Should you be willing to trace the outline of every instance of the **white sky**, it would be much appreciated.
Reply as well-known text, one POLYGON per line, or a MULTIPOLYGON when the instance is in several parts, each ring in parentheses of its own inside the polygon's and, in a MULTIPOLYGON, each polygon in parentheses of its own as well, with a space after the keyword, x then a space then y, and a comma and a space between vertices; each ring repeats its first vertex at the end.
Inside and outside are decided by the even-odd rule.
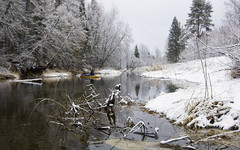
MULTIPOLYGON (((161 51, 165 51, 166 44, 170 26, 175 15, 180 23, 181 21, 181 25, 184 25, 188 17, 188 13, 190 13, 190 7, 192 4, 192 0, 99 0, 104 6, 108 10, 114 8, 118 9, 120 19, 124 22, 128 24, 132 30, 132 33, 134 41, 134 45, 144 43, 152 52, 158 47, 161 51)), ((213 22, 215 26, 219 26, 224 16, 224 7, 225 9, 224 2, 228 0, 209 0, 213 7, 213 12, 212 16, 213 22)))

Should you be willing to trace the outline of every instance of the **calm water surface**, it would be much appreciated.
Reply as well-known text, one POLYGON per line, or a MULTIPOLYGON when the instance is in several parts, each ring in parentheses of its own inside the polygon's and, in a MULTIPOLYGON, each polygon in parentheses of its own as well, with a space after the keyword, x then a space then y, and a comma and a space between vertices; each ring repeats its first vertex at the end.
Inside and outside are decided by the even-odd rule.
MULTIPOLYGON (((119 133, 114 131, 109 134, 106 134, 97 130, 89 129, 83 132, 77 134, 62 128, 61 126, 55 124, 49 123, 48 115, 51 109, 49 102, 45 102, 39 106, 32 114, 30 118, 29 117, 33 109, 40 100, 38 98, 51 98, 59 102, 66 101, 66 94, 73 99, 80 97, 87 84, 93 84, 101 95, 101 98, 106 98, 110 93, 109 89, 113 88, 116 84, 122 84, 121 88, 122 92, 121 95, 125 96, 128 95, 139 102, 143 102, 154 97, 162 92, 171 92, 176 89, 166 81, 144 79, 132 74, 122 74, 121 76, 115 77, 109 77, 101 78, 101 80, 90 80, 75 78, 60 80, 44 80, 42 85, 35 85, 19 83, 4 83, 0 84, 0 143, 1 149, 7 150, 36 149, 118 149, 129 149, 122 146, 127 144, 123 141, 113 141, 116 139, 121 139, 122 135, 119 133)), ((146 146, 155 149, 159 149, 159 141, 182 135, 186 132, 182 127, 172 125, 168 120, 159 117, 158 115, 150 114, 143 112, 136 106, 117 106, 114 110, 114 115, 116 126, 123 126, 129 116, 132 117, 135 122, 142 120, 149 126, 149 130, 153 131, 155 127, 159 127, 159 139, 149 138, 144 139, 145 142, 136 143, 132 143, 136 149, 147 149, 146 146)), ((143 137, 140 135, 131 135, 127 138, 134 141, 142 141, 143 137)), ((109 118, 104 115, 100 117, 103 121, 105 125, 111 124, 109 118)))

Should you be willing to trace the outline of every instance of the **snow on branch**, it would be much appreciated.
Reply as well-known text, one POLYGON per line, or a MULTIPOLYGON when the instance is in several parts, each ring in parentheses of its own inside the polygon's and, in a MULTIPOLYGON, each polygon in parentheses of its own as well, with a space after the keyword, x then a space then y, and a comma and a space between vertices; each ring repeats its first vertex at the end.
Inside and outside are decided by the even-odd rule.
POLYGON ((189 139, 191 143, 192 141, 192 139, 187 135, 180 137, 171 139, 164 141, 160 141, 160 144, 168 144, 174 142, 176 142, 182 140, 189 139))

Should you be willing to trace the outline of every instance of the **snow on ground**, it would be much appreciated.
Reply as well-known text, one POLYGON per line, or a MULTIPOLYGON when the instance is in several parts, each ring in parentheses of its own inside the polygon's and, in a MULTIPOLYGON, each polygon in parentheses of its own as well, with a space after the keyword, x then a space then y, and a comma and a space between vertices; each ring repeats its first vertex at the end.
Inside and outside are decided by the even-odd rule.
POLYGON ((42 77, 47 78, 53 78, 66 77, 70 77, 73 75, 69 72, 61 71, 46 71, 48 72, 44 72, 42 75, 42 77))
POLYGON ((121 71, 112 69, 102 69, 104 70, 100 70, 99 69, 98 74, 99 72, 101 77, 107 77, 105 76, 110 77, 115 77, 120 75, 123 73, 121 71))
POLYGON ((140 73, 146 72, 159 70, 163 69, 161 68, 163 67, 157 64, 154 64, 150 66, 144 66, 135 68, 133 71, 133 73, 138 74, 142 74, 140 73))
MULTIPOLYGON (((164 114, 168 118, 175 121, 176 124, 183 124, 192 127, 218 127, 224 129, 235 129, 240 127, 240 107, 240 79, 232 79, 230 75, 231 71, 229 70, 232 62, 229 58, 225 57, 217 57, 215 58, 207 58, 207 68, 211 79, 213 99, 209 98, 209 99, 204 98, 205 93, 205 89, 204 78, 203 74, 200 60, 196 60, 185 63, 168 64, 162 67, 162 70, 142 73, 142 77, 157 78, 169 79, 178 80, 186 80, 197 83, 199 84, 191 84, 191 86, 183 86, 173 93, 169 93, 161 95, 153 99, 148 101, 145 107, 151 110, 164 114)), ((211 91, 209 85, 209 94, 211 98, 211 91)))

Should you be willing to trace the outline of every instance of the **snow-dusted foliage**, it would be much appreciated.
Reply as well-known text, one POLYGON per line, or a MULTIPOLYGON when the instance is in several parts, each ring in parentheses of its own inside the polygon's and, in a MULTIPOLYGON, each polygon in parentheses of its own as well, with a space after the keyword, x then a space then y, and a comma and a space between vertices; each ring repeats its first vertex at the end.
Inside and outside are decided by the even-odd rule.
POLYGON ((10 64, 8 62, 9 56, 14 55, 14 57, 20 53, 23 49, 24 47, 22 39, 24 38, 24 34, 26 33, 26 28, 24 24, 27 20, 25 15, 24 12, 24 4, 22 1, 12 0, 10 1, 1 1, 0 4, 0 56, 1 54, 0 61, 0 66, 2 66, 6 68, 10 68, 10 64))
POLYGON ((240 22, 240 2, 237 0, 230 0, 227 3, 228 10, 226 14, 226 18, 228 23, 227 27, 228 31, 226 32, 227 38, 231 42, 227 52, 225 50, 224 53, 225 55, 229 55, 234 61, 235 64, 233 68, 232 76, 235 78, 239 78, 240 76, 240 26, 239 28, 240 22))
POLYGON ((130 67, 133 68, 139 67, 152 65, 155 61, 155 56, 151 54, 148 46, 142 43, 138 45, 137 45, 133 48, 131 54, 130 53, 131 58, 130 67), (139 53, 139 57, 136 57, 135 52, 136 46, 137 46, 138 51, 139 53))
POLYGON ((190 17, 187 20, 186 26, 190 33, 194 34, 199 38, 210 31, 211 31, 211 26, 213 26, 211 16, 212 10, 212 6, 210 2, 206 2, 205 0, 193 0, 191 8, 190 7, 191 11, 188 15, 190 17))
POLYGON ((24 3, 21 1, 11 0, 13 1, 1 1, 0 4, 0 17, 1 15, 0 24, 0 37, 1 43, 0 48, 0 51, 3 55, 5 51, 6 52, 10 53, 15 51, 16 50, 20 50, 21 46, 20 46, 22 42, 20 37, 23 36, 26 30, 25 25, 24 27, 24 22, 28 20, 25 19, 27 19, 25 15, 24 14, 24 3), (14 49, 15 46, 18 46, 18 49, 14 49), (8 52, 6 48, 10 48, 8 52))
POLYGON ((184 35, 181 37, 184 39, 188 39, 188 45, 186 49, 187 50, 181 53, 180 57, 181 61, 198 59, 202 58, 209 57, 209 52, 207 48, 206 50, 206 45, 208 45, 209 41, 209 36, 208 36, 212 30, 213 25, 211 17, 211 13, 213 12, 211 3, 209 1, 203 0, 194 0, 192 1, 192 5, 190 8, 190 12, 188 15, 189 17, 185 25, 186 29, 184 31, 184 35))
MULTIPOLYGON (((192 21, 193 16, 188 16, 190 17, 187 21, 187 26, 188 31, 194 33, 197 40, 193 39, 189 40, 187 49, 180 54, 181 61, 185 61, 198 59, 200 54, 203 58, 213 57, 223 55, 225 55, 229 57, 235 61, 234 63, 235 63, 234 67, 232 69, 236 72, 233 72, 234 76, 238 76, 240 68, 239 65, 240 58, 239 54, 239 50, 240 44, 239 45, 240 37, 239 19, 240 17, 239 12, 240 5, 239 1, 235 0, 229 0, 226 4, 226 18, 225 18, 222 26, 211 30, 204 29, 205 25, 200 26, 200 28, 196 28, 196 24, 193 24, 194 26, 189 26, 189 25, 192 21), (205 31, 209 34, 201 34, 205 31), (195 28, 190 28, 188 27, 193 27, 195 26, 195 28), (195 30, 198 29, 200 30, 195 30)), ((207 8, 208 11, 205 13, 202 13, 203 16, 207 14, 207 12, 211 15, 211 7, 210 5, 207 1, 206 5, 209 5, 207 8)), ((210 28, 213 25, 209 24, 211 22, 210 15, 207 15, 207 24, 210 28)), ((201 3, 205 1, 200 0, 202 1, 197 1, 195 2, 201 3)), ((193 7, 190 9, 193 11, 193 7)), ((199 20, 200 21, 203 23, 203 21, 199 20)))
POLYGON ((0 43, 0 54, 5 57, 1 57, 1 61, 12 63, 12 62, 23 72, 28 71, 28 69, 44 69, 50 67, 65 68, 73 70, 81 68, 81 61, 84 59, 88 60, 88 63, 99 67, 107 64, 107 61, 114 60, 112 66, 116 66, 119 64, 115 58, 124 50, 128 49, 131 37, 129 27, 119 21, 115 10, 108 12, 95 0, 88 2, 84 0, 74 0, 70 1, 64 0, 46 0, 32 1, 34 0, 20 1, 13 0, 9 1, 4 1, 0 2, 1 6, 0 21, 1 32, 0 43))
POLYGON ((87 10, 87 21, 86 19, 87 37, 86 44, 84 50, 86 51, 84 59, 92 60, 93 65, 97 67, 101 67, 107 63, 107 62, 113 60, 111 61, 115 64, 118 64, 121 60, 116 58, 122 58, 119 55, 124 48, 128 49, 129 44, 128 44, 131 40, 128 42, 124 39, 128 39, 131 38, 130 31, 129 27, 124 24, 118 20, 118 14, 116 10, 114 9, 107 13, 103 11, 102 6, 98 4, 95 0, 94 0, 88 5, 87 10), (110 59, 110 56, 113 56, 113 59, 110 59), (112 61, 114 60, 117 62, 112 61))

